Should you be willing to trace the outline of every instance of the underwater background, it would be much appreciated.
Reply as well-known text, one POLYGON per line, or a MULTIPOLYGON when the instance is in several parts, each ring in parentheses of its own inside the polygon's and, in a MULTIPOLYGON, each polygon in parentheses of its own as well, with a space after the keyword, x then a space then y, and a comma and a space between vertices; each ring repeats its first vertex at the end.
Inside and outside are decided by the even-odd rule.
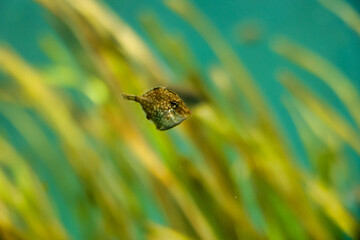
POLYGON ((10 1, 0 0, 0 239, 172 239, 360 239, 360 2, 356 0, 237 0, 195 0, 135 0, 14 0, 10 1), (158 131, 137 104, 124 101, 120 94, 125 93, 140 95, 157 86, 168 86, 186 101, 193 113, 192 117, 170 130, 158 131))

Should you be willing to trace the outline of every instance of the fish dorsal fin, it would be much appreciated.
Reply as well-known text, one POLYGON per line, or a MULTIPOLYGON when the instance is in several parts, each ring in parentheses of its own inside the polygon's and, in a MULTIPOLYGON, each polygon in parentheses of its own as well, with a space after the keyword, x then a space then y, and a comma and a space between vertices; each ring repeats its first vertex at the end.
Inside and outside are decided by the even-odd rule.
POLYGON ((160 86, 158 87, 156 87, 148 91, 149 92, 154 91, 152 90, 162 89, 166 89, 166 87, 160 86))
POLYGON ((178 96, 178 94, 168 88, 163 88, 165 89, 171 93, 177 96, 178 96))

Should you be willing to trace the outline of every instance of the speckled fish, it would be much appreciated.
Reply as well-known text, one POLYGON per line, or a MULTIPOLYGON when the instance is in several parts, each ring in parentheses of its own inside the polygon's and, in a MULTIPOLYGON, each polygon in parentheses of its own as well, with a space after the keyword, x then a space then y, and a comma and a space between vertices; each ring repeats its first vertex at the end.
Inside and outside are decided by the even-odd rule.
POLYGON ((158 130, 167 130, 176 126, 191 116, 191 112, 189 108, 185 105, 184 101, 174 92, 164 87, 157 87, 153 89, 140 96, 131 95, 127 94, 123 94, 124 99, 134 101, 140 103, 143 109, 146 114, 147 119, 153 121, 155 125, 158 130))

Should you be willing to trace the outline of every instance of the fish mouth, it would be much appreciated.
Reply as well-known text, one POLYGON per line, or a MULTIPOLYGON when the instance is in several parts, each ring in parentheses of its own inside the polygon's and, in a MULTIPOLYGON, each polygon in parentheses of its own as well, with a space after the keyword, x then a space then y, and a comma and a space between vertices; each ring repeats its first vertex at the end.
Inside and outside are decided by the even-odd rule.
POLYGON ((163 125, 157 126, 157 129, 161 131, 167 130, 172 128, 180 124, 181 122, 177 123, 175 123, 171 125, 163 125))
POLYGON ((156 122, 155 123, 157 129, 160 130, 167 130, 172 128, 178 125, 188 118, 191 114, 190 115, 186 115, 174 114, 170 112, 168 114, 164 115, 162 119, 160 121, 156 122))

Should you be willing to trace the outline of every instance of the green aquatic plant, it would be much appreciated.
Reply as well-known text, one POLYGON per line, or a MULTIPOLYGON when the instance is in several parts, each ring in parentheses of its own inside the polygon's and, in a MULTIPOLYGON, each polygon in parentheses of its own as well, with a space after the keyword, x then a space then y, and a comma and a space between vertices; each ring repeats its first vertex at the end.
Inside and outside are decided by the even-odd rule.
POLYGON ((51 23, 62 39, 62 43, 52 37, 44 37, 39 43, 51 60, 48 66, 35 66, 26 61, 8 45, 0 45, 0 69, 7 84, 0 90, 0 115, 7 124, 1 127, 0 146, 0 239, 7 239, 207 239, 337 239, 345 236, 356 238, 360 224, 348 208, 336 184, 339 176, 330 177, 335 168, 346 174, 352 170, 344 164, 345 147, 349 146, 360 156, 359 112, 355 103, 359 101, 359 93, 350 79, 326 59, 286 38, 276 38, 270 45, 274 53, 285 58, 317 77, 330 87, 345 106, 356 126, 319 96, 290 71, 282 71, 276 76, 288 91, 284 98, 284 104, 293 120, 314 170, 309 171, 299 166, 286 138, 264 96, 239 57, 208 18, 188 0, 168 0, 163 3, 197 31, 220 61, 204 72, 183 38, 164 29, 158 17, 151 11, 139 16, 144 30, 167 64, 163 64, 131 28, 102 3, 94 0, 37 0, 50 14, 51 23), (121 93, 140 94, 154 86, 173 84, 180 81, 184 87, 178 89, 190 98, 197 94, 198 102, 192 106, 192 117, 173 129, 165 132, 158 131, 145 119, 142 111, 122 99, 121 93), (178 77, 171 83, 169 71, 178 77))

